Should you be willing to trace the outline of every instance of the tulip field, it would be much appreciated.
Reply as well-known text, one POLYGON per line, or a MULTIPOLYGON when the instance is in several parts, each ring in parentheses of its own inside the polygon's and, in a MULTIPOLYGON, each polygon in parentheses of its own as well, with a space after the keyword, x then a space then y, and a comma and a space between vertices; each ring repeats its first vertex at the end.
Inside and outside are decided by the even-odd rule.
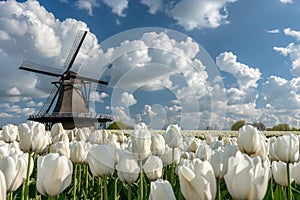
POLYGON ((225 131, 182 131, 178 125, 169 125, 166 130, 149 130, 145 124, 141 123, 134 126, 134 130, 92 130, 88 128, 77 128, 65 131, 61 123, 53 124, 51 131, 46 131, 43 124, 36 122, 29 121, 18 125, 6 124, 0 132, 0 200, 11 199, 27 200, 32 199, 98 199, 104 200, 113 199, 162 199, 186 199, 190 200, 207 199, 300 199, 300 165, 299 144, 300 138, 297 133, 285 132, 267 133, 259 131, 250 125, 245 125, 237 132, 225 131))

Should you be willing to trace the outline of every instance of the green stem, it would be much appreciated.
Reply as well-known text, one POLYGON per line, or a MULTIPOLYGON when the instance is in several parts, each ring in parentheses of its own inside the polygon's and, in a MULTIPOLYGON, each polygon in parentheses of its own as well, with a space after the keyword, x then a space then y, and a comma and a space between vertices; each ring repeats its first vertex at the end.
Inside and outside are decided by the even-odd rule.
POLYGON ((89 178, 88 175, 89 177, 88 169, 88 165, 86 164, 84 165, 85 173, 85 192, 88 197, 88 185, 89 181, 88 183, 89 178))
POLYGON ((27 172, 25 186, 25 192, 24 196, 25 195, 24 199, 27 200, 29 199, 29 189, 30 173, 31 157, 31 153, 28 153, 28 159, 27 172))
POLYGON ((23 183, 22 186, 22 191, 21 200, 24 200, 25 194, 25 183, 23 183))
POLYGON ((76 200, 76 195, 77 181, 77 176, 78 164, 75 164, 74 174, 73 179, 74 186, 73 187, 73 199, 76 200))
POLYGON ((13 200, 13 192, 8 192, 7 198, 8 197, 7 199, 9 200, 13 200))
POLYGON ((78 187, 78 191, 81 192, 81 179, 82 173, 81 166, 82 165, 78 164, 78 174, 79 172, 78 177, 79 182, 78 187))
POLYGON ((140 160, 139 159, 140 169, 140 189, 139 187, 140 191, 140 195, 139 199, 142 200, 143 200, 143 175, 142 162, 144 161, 140 160))
POLYGON ((292 200, 292 192, 291 188, 290 175, 289 163, 286 163, 287 169, 287 173, 288 185, 288 189, 287 194, 288 200, 292 200))
POLYGON ((131 200, 132 192, 131 188, 131 184, 128 184, 128 200, 131 200))
POLYGON ((52 196, 48 196, 48 200, 56 200, 57 198, 52 196))
POLYGON ((100 190, 100 196, 101 194, 100 199, 103 200, 103 191, 102 180, 99 176, 98 178, 98 182, 100 187, 99 186, 100 190))
POLYGON ((108 200, 108 196, 107 185, 107 178, 105 178, 103 179, 104 187, 104 200, 108 200))
POLYGON ((114 200, 117 200, 118 199, 117 195, 118 197, 117 190, 117 183, 118 179, 119 178, 115 177, 114 184, 114 200))
POLYGON ((220 179, 221 178, 217 177, 217 197, 216 195, 217 200, 221 200, 221 196, 220 187, 220 179))
POLYGON ((273 185, 273 178, 272 176, 270 180, 271 188, 271 199, 274 200, 274 196, 273 185))
POLYGON ((174 158, 174 154, 175 150, 174 149, 176 148, 172 148, 172 157, 171 172, 171 186, 174 187, 174 163, 175 165, 174 158))

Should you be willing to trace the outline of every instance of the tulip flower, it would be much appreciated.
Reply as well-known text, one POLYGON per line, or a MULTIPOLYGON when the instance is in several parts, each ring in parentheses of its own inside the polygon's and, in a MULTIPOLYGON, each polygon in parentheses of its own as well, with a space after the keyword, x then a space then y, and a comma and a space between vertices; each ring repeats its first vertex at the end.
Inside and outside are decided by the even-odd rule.
POLYGON ((72 180, 73 167, 72 163, 67 157, 63 156, 61 156, 57 153, 51 153, 44 156, 42 156, 38 158, 37 165, 37 181, 36 185, 38 192, 45 196, 55 196, 60 194, 61 193, 71 184, 72 180))
POLYGON ((9 144, 0 140, 0 159, 4 157, 5 156, 6 156, 10 155, 10 151, 9 144))
POLYGON ((299 140, 297 136, 291 133, 292 134, 289 134, 277 137, 276 141, 270 146, 270 151, 275 154, 274 157, 276 157, 281 161, 285 162, 286 163, 293 163, 298 161, 299 159, 299 140))
POLYGON ((164 154, 165 150, 165 141, 164 137, 161 134, 155 133, 153 135, 152 133, 151 140, 151 149, 152 155, 160 156, 160 155, 164 154))
POLYGON ((260 135, 261 133, 254 127, 250 125, 245 125, 239 129, 239 135, 237 139, 238 146, 241 152, 249 155, 257 153, 260 149, 262 144, 260 135))
POLYGON ((16 125, 10 124, 6 124, 8 125, 3 126, 2 131, 2 137, 3 141, 8 142, 6 143, 10 143, 16 140, 17 140, 18 134, 19 136, 18 127, 16 125))
POLYGON ((87 152, 88 154, 88 149, 86 143, 83 141, 72 141, 69 146, 70 152, 70 160, 75 164, 84 162, 86 160, 87 152))
POLYGON ((212 156, 211 154, 210 162, 214 170, 214 175, 215 173, 216 178, 221 179, 222 179, 226 171, 224 171, 224 163, 229 161, 224 159, 226 159, 224 151, 224 148, 219 147, 219 148, 214 151, 212 151, 212 156))
POLYGON ((162 177, 163 162, 162 161, 159 157, 151 155, 146 160, 143 166, 144 171, 148 179, 152 181, 158 179, 162 177))
MULTIPOLYGON (((24 154, 20 155, 14 155, 3 157, 0 161, 0 169, 4 174, 5 175, 7 191, 11 192, 16 190, 19 188, 26 178, 27 172, 28 160, 28 156, 27 154, 24 154)), ((33 169, 33 165, 31 165, 29 170, 30 174, 32 173, 33 169)), ((31 161, 33 164, 33 160, 31 157, 31 161)))
POLYGON ((165 199, 172 200, 176 200, 171 184, 166 180, 158 179, 157 181, 151 182, 149 198, 149 200, 165 199))
POLYGON ((53 153, 59 153, 59 155, 63 155, 67 157, 69 160, 70 156, 69 142, 65 143, 66 142, 58 142, 56 143, 51 145, 50 148, 50 152, 53 153))
POLYGON ((6 200, 6 195, 7 191, 6 186, 6 182, 5 177, 2 171, 0 169, 0 200, 6 200))
POLYGON ((242 154, 239 150, 234 157, 230 157, 228 161, 228 172, 224 177, 228 191, 234 199, 263 199, 267 190, 268 186, 269 177, 270 171, 270 165, 268 160, 262 161, 259 156, 252 158, 246 154, 242 154))
POLYGON ((169 125, 166 130, 166 131, 163 135, 166 143, 170 148, 174 148, 179 147, 183 144, 183 140, 181 134, 181 129, 177 124, 175 125, 169 125))
POLYGON ((115 161, 115 149, 110 145, 96 145, 92 147, 87 155, 87 159, 89 167, 92 173, 96 176, 100 177, 105 178, 113 173, 114 169, 115 161))
POLYGON ((101 130, 96 130, 92 132, 91 133, 89 136, 88 141, 92 144, 102 144, 103 142, 102 134, 101 130))
POLYGON ((183 195, 187 200, 202 199, 215 199, 216 193, 216 181, 212 166, 211 165, 208 161, 201 161, 201 160, 197 158, 193 160, 192 165, 190 165, 190 167, 184 165, 178 167, 178 172, 180 183, 180 188, 183 195))
POLYGON ((135 125, 135 129, 131 138, 132 142, 132 151, 138 160, 143 160, 149 156, 151 152, 151 134, 149 130, 148 132, 147 126, 143 123, 139 123, 141 124, 135 125))
POLYGON ((64 134, 65 132, 64 128, 63 127, 62 123, 56 123, 52 125, 51 130, 51 134, 52 138, 53 138, 61 134, 64 134))
POLYGON ((139 176, 140 168, 138 162, 131 153, 127 152, 123 152, 119 159, 118 165, 116 166, 118 177, 119 178, 121 182, 129 184, 129 185, 133 183, 137 180, 139 176))
MULTIPOLYGON (((276 183, 282 186, 286 187, 288 186, 287 169, 286 163, 285 163, 281 161, 273 161, 272 164, 272 174, 274 179, 276 183)), ((292 174, 290 174, 290 178, 291 184, 294 180, 292 174)), ((289 164, 289 170, 292 171, 293 164, 289 164)))
POLYGON ((297 184, 300 185, 300 162, 297 162, 296 164, 295 162, 292 168, 291 178, 294 179, 297 184))
POLYGON ((21 150, 25 152, 30 152, 28 153, 40 151, 41 152, 45 150, 48 144, 46 143, 45 142, 45 137, 48 138, 48 136, 46 133, 44 124, 33 121, 28 121, 27 123, 23 123, 18 126, 19 135, 20 139, 19 145, 21 150))
POLYGON ((212 150, 211 149, 209 146, 210 145, 205 144, 201 144, 203 145, 200 145, 196 151, 196 157, 204 161, 205 160, 209 161, 210 159, 212 150))
POLYGON ((178 148, 174 148, 174 154, 173 157, 175 159, 172 159, 172 153, 173 149, 171 148, 167 145, 165 147, 165 153, 159 157, 162 159, 164 166, 169 165, 171 165, 173 163, 178 164, 180 160, 181 154, 181 150, 178 148))
POLYGON ((89 137, 91 133, 91 130, 87 127, 83 127, 85 128, 79 128, 77 129, 77 133, 75 134, 76 140, 80 141, 84 141, 87 142, 89 137))

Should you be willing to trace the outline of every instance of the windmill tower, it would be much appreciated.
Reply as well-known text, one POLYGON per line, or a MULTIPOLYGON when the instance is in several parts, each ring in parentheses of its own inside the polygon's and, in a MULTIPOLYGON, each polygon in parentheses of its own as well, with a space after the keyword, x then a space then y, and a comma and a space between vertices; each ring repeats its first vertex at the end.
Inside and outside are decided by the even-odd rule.
POLYGON ((109 84, 105 81, 98 80, 91 78, 81 76, 71 70, 77 55, 88 31, 79 30, 76 37, 70 52, 64 64, 65 71, 62 74, 61 70, 32 63, 24 60, 19 69, 42 74, 59 78, 59 80, 51 83, 55 85, 54 86, 48 98, 38 113, 38 114, 29 116, 28 120, 38 121, 45 124, 49 130, 53 124, 58 122, 62 123, 65 129, 72 129, 75 127, 87 127, 96 126, 101 128, 105 128, 108 121, 112 121, 112 117, 108 115, 103 115, 91 113, 89 111, 89 94, 91 83, 95 83, 103 87, 109 84))

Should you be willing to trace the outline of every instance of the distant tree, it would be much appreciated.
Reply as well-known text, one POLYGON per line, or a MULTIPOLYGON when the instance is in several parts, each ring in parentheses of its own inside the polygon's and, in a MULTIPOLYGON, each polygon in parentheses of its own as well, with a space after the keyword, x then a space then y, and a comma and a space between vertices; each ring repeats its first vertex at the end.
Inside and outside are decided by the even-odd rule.
POLYGON ((231 126, 231 130, 238 130, 243 126, 245 125, 245 121, 243 120, 241 120, 236 122, 231 126))
POLYGON ((265 131, 266 129, 265 125, 261 122, 255 122, 251 125, 253 126, 257 128, 257 129, 261 131, 265 131))
POLYGON ((287 124, 279 124, 274 126, 270 129, 273 131, 290 131, 291 130, 289 125, 287 124))
POLYGON ((299 130, 295 127, 292 127, 291 131, 297 131, 299 130))
POLYGON ((129 129, 128 125, 127 125, 124 123, 120 121, 116 121, 118 122, 114 122, 110 124, 107 128, 108 129, 122 130, 129 129))

